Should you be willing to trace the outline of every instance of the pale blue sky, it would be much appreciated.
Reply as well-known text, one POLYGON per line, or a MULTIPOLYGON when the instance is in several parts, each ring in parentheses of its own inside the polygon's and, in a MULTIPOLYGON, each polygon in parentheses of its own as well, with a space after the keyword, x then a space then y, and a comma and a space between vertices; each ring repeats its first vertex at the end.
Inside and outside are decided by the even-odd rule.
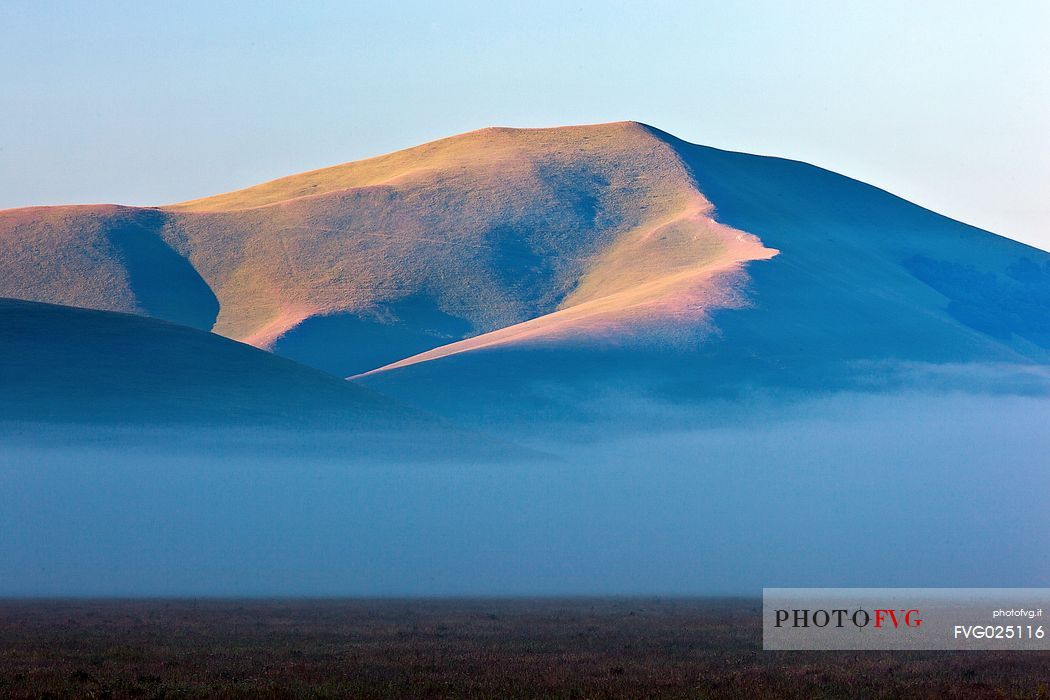
POLYGON ((1050 250, 1050 50, 1050 3, 887 0, 880 2, 481 3, 73 2, 6 0, 0 10, 0 207, 75 202, 167 203, 236 188, 291 173, 381 153, 487 125, 538 126, 637 119, 699 144, 802 159, 875 184, 948 215, 1050 250))

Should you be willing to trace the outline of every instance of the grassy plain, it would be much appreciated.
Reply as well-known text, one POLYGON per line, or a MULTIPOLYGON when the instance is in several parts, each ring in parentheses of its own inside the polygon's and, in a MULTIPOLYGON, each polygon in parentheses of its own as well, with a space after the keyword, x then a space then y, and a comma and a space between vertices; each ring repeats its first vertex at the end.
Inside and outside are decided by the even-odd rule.
POLYGON ((624 697, 737 698, 1045 698, 1050 677, 1050 653, 946 652, 882 653, 761 652, 758 600, 745 599, 622 599, 302 600, 136 600, 0 601, 0 697, 348 697, 601 698, 624 697))

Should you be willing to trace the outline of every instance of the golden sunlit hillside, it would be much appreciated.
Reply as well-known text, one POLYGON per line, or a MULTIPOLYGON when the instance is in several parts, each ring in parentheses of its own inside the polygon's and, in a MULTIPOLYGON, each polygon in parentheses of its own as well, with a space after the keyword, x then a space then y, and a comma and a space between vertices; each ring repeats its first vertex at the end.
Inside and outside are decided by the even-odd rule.
MULTIPOLYGON (((158 312, 142 299, 158 288, 171 297, 187 296, 167 284, 171 273, 127 255, 116 239, 159 251, 200 277, 219 304, 212 330, 228 337, 295 356, 315 352, 312 330, 318 323, 326 337, 347 335, 343 357, 317 364, 342 375, 367 371, 418 352, 557 312, 554 323, 532 324, 530 336, 613 326, 629 317, 684 313, 699 319, 709 306, 736 303, 732 279, 744 261, 773 256, 755 237, 713 222, 711 205, 698 190, 674 149, 643 125, 629 122, 595 126, 546 129, 485 129, 384 156, 293 176, 235 192, 157 209, 104 208, 11 210, 0 219, 2 295, 175 318, 158 312), (112 233, 117 220, 148 220, 131 232, 112 233), (379 354, 358 355, 354 347, 384 345, 379 354), (717 273, 730 282, 712 286, 710 278, 717 273)), ((196 302, 198 327, 207 325, 207 299, 196 302)))

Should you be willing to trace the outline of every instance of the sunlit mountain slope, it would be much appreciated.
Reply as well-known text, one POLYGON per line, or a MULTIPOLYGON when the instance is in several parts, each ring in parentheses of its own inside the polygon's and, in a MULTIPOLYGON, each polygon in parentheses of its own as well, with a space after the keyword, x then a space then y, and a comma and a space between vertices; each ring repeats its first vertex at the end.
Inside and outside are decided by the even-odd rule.
POLYGON ((185 257, 219 302, 214 331, 341 374, 357 374, 454 341, 574 307, 551 326, 529 333, 562 334, 577 329, 614 331, 624 316, 641 317, 650 311, 698 319, 715 306, 737 304, 743 262, 775 255, 751 235, 713 222, 710 203, 697 190, 683 162, 668 144, 636 122, 595 126, 532 130, 486 129, 374 159, 301 174, 237 192, 159 209, 113 209, 110 217, 91 207, 91 219, 65 217, 65 227, 48 223, 62 212, 46 209, 12 210, 0 224, 0 240, 7 241, 0 265, 14 272, 3 292, 11 296, 164 316, 142 301, 130 279, 135 266, 96 238, 118 217, 149 220, 135 241, 185 257), (69 260, 61 267, 65 281, 38 273, 42 258, 69 260))

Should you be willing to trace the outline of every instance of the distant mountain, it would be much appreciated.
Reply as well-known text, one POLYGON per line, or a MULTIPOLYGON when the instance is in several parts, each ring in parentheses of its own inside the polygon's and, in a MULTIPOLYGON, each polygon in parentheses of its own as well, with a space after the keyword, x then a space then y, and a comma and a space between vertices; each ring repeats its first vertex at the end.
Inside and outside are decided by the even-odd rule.
POLYGON ((485 129, 380 157, 297 175, 230 193, 160 208, 98 206, 19 209, 0 212, 0 295, 149 315, 221 334, 360 382, 395 398, 464 419, 486 422, 498 413, 565 416, 653 400, 676 403, 763 393, 909 389, 1044 392, 1050 384, 1050 254, 934 214, 876 188, 803 163, 694 146, 647 126, 632 122, 556 129, 485 129))

